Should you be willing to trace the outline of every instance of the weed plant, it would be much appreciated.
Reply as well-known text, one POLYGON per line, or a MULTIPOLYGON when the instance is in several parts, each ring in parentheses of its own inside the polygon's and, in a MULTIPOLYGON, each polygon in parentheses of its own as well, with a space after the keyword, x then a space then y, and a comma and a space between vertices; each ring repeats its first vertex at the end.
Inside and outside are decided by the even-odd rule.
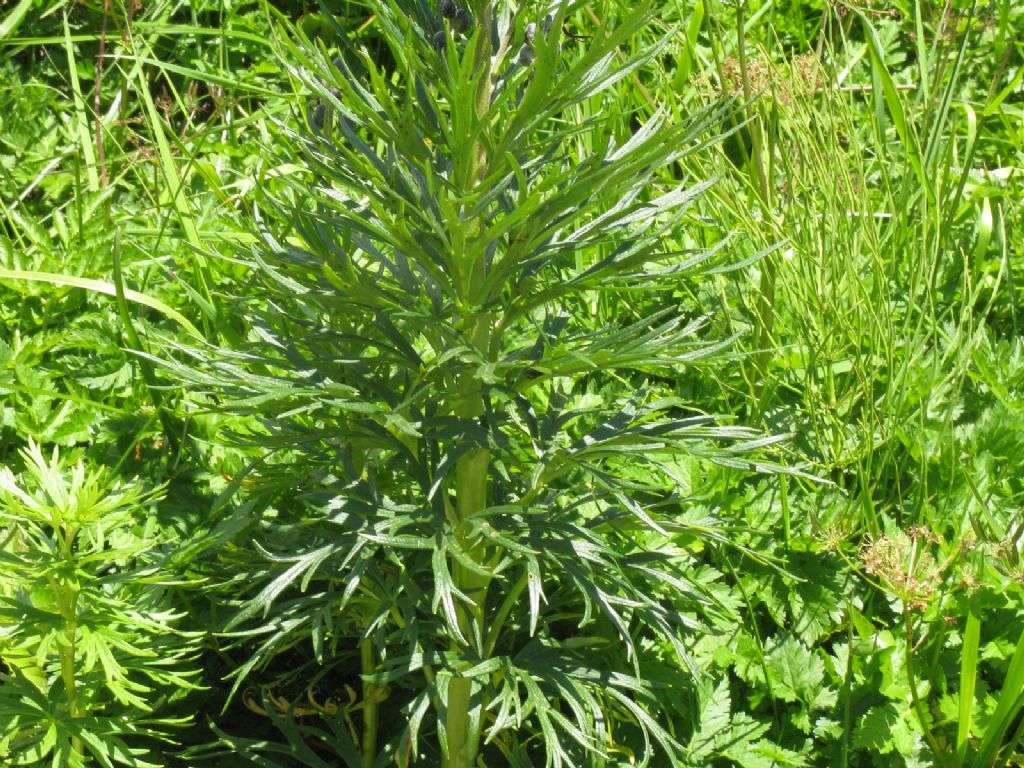
POLYGON ((5 671, 0 677, 0 755, 6 765, 33 766, 48 764, 73 767, 87 764, 90 757, 101 765, 155 766, 152 749, 143 748, 135 737, 159 738, 168 727, 185 725, 189 718, 158 711, 193 688, 196 671, 190 664, 196 638, 175 628, 182 616, 167 607, 164 587, 173 581, 152 555, 161 543, 146 508, 158 499, 163 489, 112 483, 80 462, 65 470, 56 449, 48 460, 32 442, 22 456, 26 468, 20 481, 7 466, 0 469, 0 655, 5 671))

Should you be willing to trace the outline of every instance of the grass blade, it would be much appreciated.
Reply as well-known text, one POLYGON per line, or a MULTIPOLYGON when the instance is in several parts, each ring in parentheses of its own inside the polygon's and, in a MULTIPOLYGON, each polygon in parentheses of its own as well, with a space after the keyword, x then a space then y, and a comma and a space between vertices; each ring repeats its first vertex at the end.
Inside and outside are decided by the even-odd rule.
MULTIPOLYGON (((38 271, 10 270, 0 267, 0 279, 31 281, 81 288, 91 292, 116 297, 118 290, 116 286, 109 282, 93 279, 38 271)), ((159 300, 133 290, 124 290, 125 300, 151 308, 179 324, 190 335, 202 341, 203 336, 191 322, 176 310, 159 300)))
POLYGON ((961 683, 957 734, 956 765, 962 766, 966 758, 975 691, 980 635, 980 621, 973 605, 969 611, 962 641, 961 668, 961 683))
POLYGON ((1002 690, 999 696, 995 711, 985 732, 980 749, 972 764, 972 768, 989 768, 997 764, 997 758, 1002 742, 1003 737, 1014 719, 1024 706, 1024 632, 1023 630, 1008 669, 1002 690))
POLYGON ((92 144, 91 132, 89 128, 85 102, 78 77, 76 60, 66 12, 64 18, 65 47, 68 58, 68 71, 73 93, 75 121, 75 129, 82 154, 84 158, 89 192, 97 192, 101 189, 95 149, 92 144))

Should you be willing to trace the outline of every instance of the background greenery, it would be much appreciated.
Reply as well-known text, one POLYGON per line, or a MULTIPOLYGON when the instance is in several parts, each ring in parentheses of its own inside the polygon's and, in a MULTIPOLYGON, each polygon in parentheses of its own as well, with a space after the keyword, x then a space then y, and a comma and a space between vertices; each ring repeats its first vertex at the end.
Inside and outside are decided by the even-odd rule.
MULTIPOLYGON (((1009 0, 980 3, 658 2, 649 23, 631 30, 632 3, 608 1, 575 5, 563 24, 560 56, 578 61, 605 28, 626 28, 617 66, 666 43, 608 92, 589 95, 559 114, 558 148, 582 160, 611 140, 625 144, 657 110, 701 129, 684 140, 709 143, 655 170, 642 195, 649 200, 685 181, 713 181, 663 234, 681 252, 721 247, 705 269, 643 288, 616 282, 566 298, 560 309, 573 329, 634 328, 660 310, 705 321, 700 340, 726 343, 695 365, 637 364, 606 378, 577 375, 561 406, 594 415, 555 431, 576 438, 644 390, 691 415, 720 414, 761 434, 790 436, 771 457, 798 472, 748 472, 744 463, 684 456, 656 470, 634 456, 613 466, 635 499, 675 498, 666 514, 694 527, 672 540, 678 579, 653 597, 688 620, 681 650, 643 632, 643 680, 658 692, 657 724, 677 747, 656 749, 652 764, 783 766, 1019 765, 1024 758, 1023 564, 1024 344, 1019 328, 1024 140, 1024 11, 1009 0)), ((305 406, 303 391, 270 397, 290 354, 273 316, 295 317, 285 270, 276 288, 253 268, 284 229, 271 210, 302 206, 306 157, 297 147, 330 120, 329 60, 348 40, 387 74, 402 69, 380 17, 360 3, 22 2, 0 6, 0 476, 2 524, 0 754, 25 764, 249 765, 359 765, 368 702, 379 696, 381 745, 402 737, 398 724, 415 688, 360 676, 360 649, 336 641, 326 654, 313 630, 291 633, 286 624, 309 596, 345 589, 345 581, 312 575, 303 585, 273 545, 323 541, 323 489, 335 482, 321 443, 302 440, 326 422, 291 418, 305 406), (196 350, 231 350, 213 372, 196 350)), ((594 728, 609 735, 596 765, 629 765, 645 753, 640 715, 608 703, 594 728)), ((615 644, 615 628, 579 625, 581 604, 555 593, 549 638, 615 644)), ((518 738, 485 758, 488 765, 544 763, 549 731, 527 715, 518 738)), ((321 639, 365 637, 375 609, 357 601, 321 639)), ((598 241, 566 269, 587 270, 615 248, 598 241)), ((385 484, 395 465, 373 444, 356 463, 377 466, 385 484)), ((415 23, 442 25, 434 6, 408 4, 415 23)), ((515 17, 519 27, 547 11, 538 5, 515 17)), ((421 765, 437 765, 437 747, 425 747, 421 765)), ((647 529, 643 547, 665 544, 647 529)))

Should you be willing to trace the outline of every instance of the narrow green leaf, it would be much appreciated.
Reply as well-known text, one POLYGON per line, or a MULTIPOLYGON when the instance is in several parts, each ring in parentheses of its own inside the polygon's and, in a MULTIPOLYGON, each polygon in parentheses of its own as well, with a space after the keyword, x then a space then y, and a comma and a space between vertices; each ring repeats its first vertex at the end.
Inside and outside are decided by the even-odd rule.
POLYGON ((971 764, 973 768, 993 768, 1005 735, 1014 719, 1024 707, 1024 630, 1022 630, 1014 653, 1010 661, 1005 680, 998 697, 995 710, 990 719, 977 754, 971 764))
MULTIPOLYGON (((33 281, 80 288, 113 297, 117 297, 117 287, 111 283, 98 280, 66 275, 34 271, 10 270, 0 267, 0 279, 33 281)), ((204 338, 196 327, 177 311, 159 300, 133 290, 124 290, 124 296, 126 300, 151 308, 178 323, 190 335, 200 340, 204 338)))
POLYGON ((969 740, 974 701, 980 637, 980 620, 973 604, 970 604, 963 634, 961 652, 960 681, 957 733, 956 766, 962 766, 965 762, 969 740))
POLYGON ((78 76, 76 58, 74 48, 70 38, 70 30, 66 10, 63 17, 65 40, 65 49, 68 59, 68 74, 71 83, 78 145, 83 156, 89 192, 100 192, 100 182, 96 151, 90 129, 87 111, 78 76))

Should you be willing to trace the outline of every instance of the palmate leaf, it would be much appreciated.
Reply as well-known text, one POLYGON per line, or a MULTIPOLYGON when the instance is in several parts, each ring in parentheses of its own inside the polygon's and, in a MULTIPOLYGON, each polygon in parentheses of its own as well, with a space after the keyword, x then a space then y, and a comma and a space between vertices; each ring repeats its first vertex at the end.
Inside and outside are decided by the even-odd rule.
POLYGON ((906 754, 906 748, 912 747, 914 743, 904 741, 909 735, 908 729, 900 723, 909 717, 909 712, 901 714, 898 708, 892 702, 875 707, 860 719, 852 744, 856 747, 876 751, 881 754, 891 753, 901 742, 904 748, 899 748, 900 752, 906 754))
POLYGON ((541 383, 536 379, 546 377, 569 377, 583 373, 600 370, 666 368, 686 364, 715 354, 730 344, 732 339, 715 344, 701 344, 693 340, 694 334, 704 326, 706 317, 688 322, 673 310, 667 309, 648 316, 625 328, 580 334, 552 341, 542 355, 529 362, 528 370, 535 375, 531 382, 535 385, 541 383))
POLYGON ((685 765, 705 766, 717 759, 726 759, 746 768, 770 768, 774 766, 802 766, 807 764, 804 755, 783 748, 763 737, 770 729, 769 723, 756 721, 745 714, 732 712, 732 699, 728 678, 722 678, 712 689, 710 685, 701 689, 698 725, 687 747, 685 765))
POLYGON ((121 486, 81 460, 66 468, 56 449, 49 456, 33 441, 22 451, 23 475, 17 479, 8 466, 0 469, 0 521, 5 522, 1 559, 5 565, 0 582, 0 612, 4 617, 0 653, 8 673, 0 682, 0 740, 11 764, 85 765, 91 759, 102 765, 151 766, 139 741, 161 736, 162 729, 184 724, 189 718, 168 717, 157 710, 168 698, 197 687, 192 662, 199 633, 175 631, 174 626, 182 615, 169 609, 163 587, 183 580, 167 573, 151 552, 162 542, 147 533, 148 506, 163 494, 163 488, 147 489, 137 481, 121 486))
MULTIPOLYGON (((530 480, 532 491, 537 493, 568 472, 581 471, 598 476, 604 471, 600 468, 610 459, 621 460, 627 459, 643 464, 660 455, 669 456, 683 454, 702 456, 717 463, 751 469, 763 464, 743 457, 782 440, 781 436, 765 437, 750 429, 723 425, 713 416, 671 417, 678 408, 687 404, 668 397, 647 404, 642 392, 622 403, 619 410, 608 414, 607 418, 569 446, 556 445, 539 457, 533 468, 530 480)), ((777 471, 793 471, 781 467, 777 471)))
MULTIPOLYGON (((609 710, 617 711, 617 717, 639 728, 645 747, 643 751, 645 762, 651 753, 649 738, 654 738, 665 754, 678 759, 678 743, 644 709, 659 692, 658 686, 643 677, 613 672, 587 664, 569 644, 538 640, 527 645, 510 663, 502 692, 496 699, 506 717, 514 711, 517 718, 527 718, 535 713, 547 719, 548 728, 541 728, 547 738, 560 741, 564 735, 588 752, 604 753, 606 748, 615 745, 615 727, 611 722, 599 727, 609 716, 609 710), (547 700, 556 700, 564 704, 571 716, 550 706, 547 700), (525 700, 520 696, 519 685, 526 692, 525 700), (554 689, 555 693, 544 694, 544 689, 554 689)), ((567 755, 560 747, 552 748, 545 744, 548 765, 562 765, 567 755)), ((495 721, 495 729, 506 724, 500 715, 495 721)), ((577 750, 569 747, 572 754, 577 750)))
MULTIPOLYGON (((371 98, 346 68, 326 67, 298 46, 289 51, 303 65, 294 71, 296 78, 345 118, 340 124, 347 142, 329 142, 325 137, 308 141, 310 157, 334 186, 344 179, 343 191, 320 196, 318 202, 331 217, 300 217, 297 226, 308 241, 322 240, 323 228, 314 236, 303 220, 342 223, 354 243, 380 262, 376 281, 389 277, 409 289, 410 284, 402 278, 401 259, 410 259, 443 294, 452 295, 458 284, 460 267, 448 258, 458 234, 444 205, 435 206, 434 197, 451 195, 444 177, 446 161, 425 148, 428 143, 460 147, 459 158, 473 142, 463 134, 444 141, 431 125, 417 123, 416 111, 407 116, 402 109, 407 100, 371 98), (349 121, 393 149, 385 160, 349 127, 349 121), (409 216, 420 217, 420 226, 409 227, 409 216), (420 141, 413 147, 407 141, 419 131, 420 141), (433 175, 426 197, 423 185, 433 175)), ((536 130, 547 121, 541 113, 528 133, 510 129, 518 140, 506 136, 494 160, 509 158, 513 167, 502 171, 502 162, 490 162, 488 171, 505 175, 483 180, 482 190, 510 189, 517 172, 526 174, 523 181, 538 192, 532 195, 498 195, 503 204, 493 206, 494 222, 483 235, 465 244, 471 259, 502 243, 510 244, 506 255, 497 254, 488 277, 487 293, 493 296, 513 276, 502 264, 521 270, 536 270, 530 259, 550 240, 556 253, 609 241, 614 230, 641 231, 647 223, 693 199, 706 185, 682 186, 650 203, 639 201, 623 209, 621 202, 596 218, 591 212, 595 197, 605 189, 620 189, 626 181, 634 191, 618 199, 632 200, 642 193, 651 168, 670 163, 692 149, 694 138, 717 119, 711 114, 680 127, 665 127, 657 114, 620 148, 610 147, 607 156, 572 165, 560 159, 533 166, 515 160, 537 137, 536 130), (551 168, 564 167, 562 181, 548 181, 551 168), (589 233, 598 239, 588 243, 585 236, 589 233)), ((644 13, 640 8, 625 26, 591 46, 584 57, 607 58, 630 28, 643 22, 644 13)), ((545 86, 538 77, 530 82, 530 89, 552 88, 544 98, 558 111, 566 108, 565 96, 578 72, 563 71, 562 80, 545 86)), ((592 94, 630 71, 620 66, 587 93, 592 94)), ((282 215, 302 206, 269 199, 282 215)), ((309 197, 302 186, 295 187, 296 201, 309 197)), ((565 142, 556 136, 542 139, 555 147, 565 142)), ((639 243, 646 248, 654 243, 656 231, 639 243)), ((533 112, 524 104, 515 109, 516 116, 533 112)), ((298 134, 285 128, 288 137, 305 142, 298 134)), ((403 36, 416 37, 416 31, 405 26, 403 36)), ((462 114, 453 103, 450 114, 454 118, 462 114)), ((376 70, 373 62, 364 62, 371 74, 376 70)), ((306 252, 304 262, 317 260, 306 252)), ((607 272, 610 263, 596 271, 607 272)))
POLYGON ((283 573, 278 576, 241 610, 231 620, 225 628, 229 629, 260 613, 266 615, 275 599, 288 587, 297 586, 301 591, 305 591, 317 568, 329 558, 337 553, 337 547, 333 545, 326 545, 292 558, 280 558, 292 564, 283 573))
MULTIPOLYGON (((644 381, 719 354, 728 342, 704 343, 705 317, 675 305, 680 282, 723 266, 724 248, 697 248, 681 231, 689 206, 711 183, 668 178, 718 116, 709 110, 680 125, 657 113, 620 141, 602 114, 578 122, 575 105, 615 110, 614 86, 658 53, 658 45, 620 63, 617 52, 652 14, 648 3, 581 43, 560 38, 563 24, 587 5, 570 1, 552 9, 551 33, 536 32, 533 63, 512 62, 532 7, 492 17, 495 27, 446 36, 439 52, 428 6, 372 2, 381 47, 372 54, 341 34, 340 56, 296 32, 281 44, 283 61, 311 104, 308 126, 278 123, 253 200, 258 240, 235 259, 251 276, 233 305, 247 329, 231 348, 172 346, 164 370, 201 394, 196 405, 246 416, 236 440, 266 452, 255 497, 263 509, 228 629, 250 656, 232 674, 234 690, 287 650, 324 674, 351 675, 357 646, 362 684, 389 686, 388 711, 405 718, 405 729, 392 728, 376 757, 414 766, 436 758, 467 766, 476 736, 515 764, 577 765, 632 751, 644 763, 658 751, 674 762, 682 751, 663 722, 660 684, 643 678, 645 660, 656 654, 692 669, 683 638, 705 613, 725 610, 702 581, 690 575, 689 542, 728 543, 728 532, 709 517, 689 514, 670 464, 681 456, 747 467, 776 440, 720 420, 644 381), (614 291, 645 291, 636 313, 603 323, 582 302, 614 291), (430 712, 436 715, 437 744, 419 753, 430 712)), ((296 749, 308 737, 350 759, 342 741, 289 715, 277 724, 296 749)))
MULTIPOLYGON (((808 765, 807 757, 802 753, 788 749, 766 739, 762 739, 751 743, 742 742, 736 745, 730 746, 724 753, 725 757, 734 761, 743 768, 802 768, 808 765)), ((740 721, 733 726, 738 730, 742 730, 746 722, 743 718, 736 718, 740 721)))
MULTIPOLYGON (((219 757, 240 755, 253 764, 262 768, 292 768, 297 752, 308 766, 323 766, 336 764, 327 762, 317 755, 303 739, 305 735, 322 745, 328 745, 343 761, 344 768, 362 768, 358 756, 344 725, 332 728, 329 732, 319 728, 303 727, 301 731, 291 716, 274 714, 274 722, 286 733, 287 744, 261 739, 247 738, 228 733, 212 723, 210 728, 217 736, 217 744, 188 748, 182 755, 201 763, 207 763, 219 757)), ((266 708, 269 713, 275 709, 271 706, 266 708)))
POLYGON ((795 701, 800 700, 810 703, 818 692, 824 676, 824 663, 820 656, 795 638, 790 637, 781 640, 768 649, 765 658, 768 672, 771 677, 772 689, 778 697, 784 701, 795 701))
POLYGON ((0 677, 0 753, 5 765, 34 766, 50 762, 63 766, 85 766, 87 758, 72 748, 72 739, 80 740, 89 755, 102 767, 127 766, 134 768, 159 768, 159 764, 146 761, 146 751, 128 746, 124 737, 133 739, 147 732, 122 717, 88 714, 79 718, 71 718, 64 707, 63 688, 57 684, 47 695, 16 669, 0 677))

